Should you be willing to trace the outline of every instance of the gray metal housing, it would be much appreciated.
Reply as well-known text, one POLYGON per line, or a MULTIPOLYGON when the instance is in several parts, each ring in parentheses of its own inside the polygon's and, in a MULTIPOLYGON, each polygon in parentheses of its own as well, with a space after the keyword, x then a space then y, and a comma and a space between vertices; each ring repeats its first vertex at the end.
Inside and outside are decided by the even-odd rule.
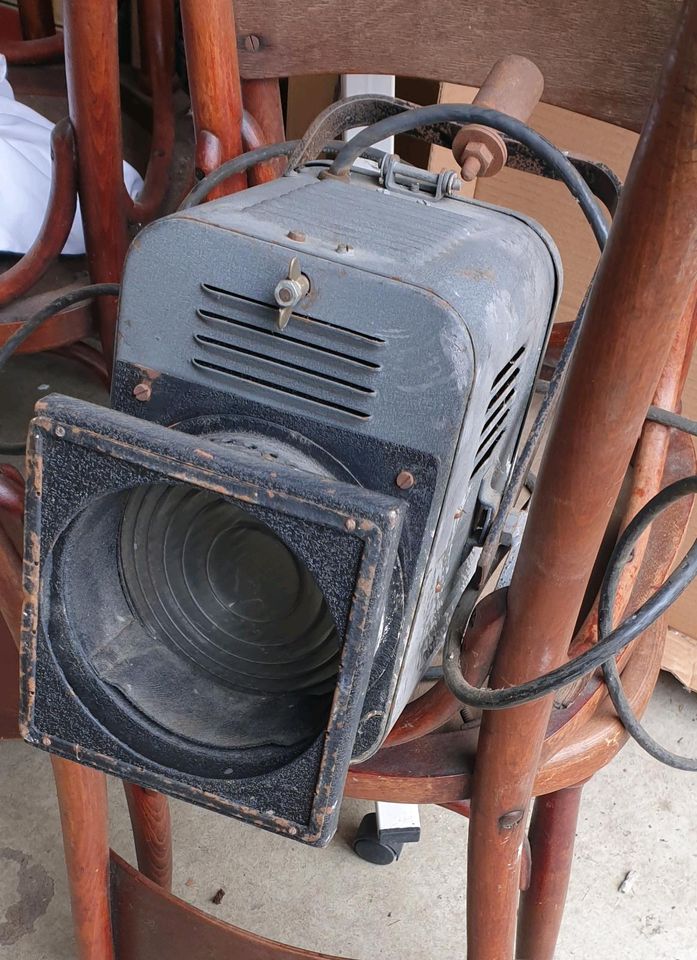
POLYGON ((561 286, 561 269, 555 245, 539 226, 523 216, 474 201, 455 198, 429 199, 404 189, 385 190, 371 174, 353 172, 349 182, 319 177, 321 164, 271 183, 158 220, 138 235, 126 262, 119 324, 113 406, 141 417, 172 423, 202 414, 254 409, 256 417, 284 425, 319 445, 342 478, 405 499, 409 505, 400 547, 405 608, 392 637, 384 636, 377 651, 353 758, 363 760, 375 752, 409 698, 441 638, 437 627, 455 573, 473 543, 472 530, 479 502, 495 506, 517 444, 561 286), (311 289, 282 332, 277 328, 273 288, 287 274, 291 257, 298 257, 311 289), (146 370, 182 387, 164 406, 134 402, 131 387, 146 370), (412 489, 401 491, 395 485, 396 470, 384 477, 384 452, 416 478, 412 489), (201 396, 212 396, 210 410, 200 408, 201 396))

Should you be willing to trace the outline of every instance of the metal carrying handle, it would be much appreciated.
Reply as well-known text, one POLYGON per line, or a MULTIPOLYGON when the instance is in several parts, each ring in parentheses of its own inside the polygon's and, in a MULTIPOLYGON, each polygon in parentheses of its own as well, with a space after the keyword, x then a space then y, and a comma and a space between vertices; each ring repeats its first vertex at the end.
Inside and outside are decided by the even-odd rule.
MULTIPOLYGON (((508 55, 495 63, 473 101, 474 105, 493 109, 519 120, 527 121, 540 100, 544 89, 544 79, 540 70, 533 62, 522 56, 508 55)), ((453 141, 452 152, 461 169, 462 177, 468 183, 478 177, 493 176, 501 170, 507 159, 507 147, 501 135, 489 127, 476 124, 468 124, 461 129, 453 141)))

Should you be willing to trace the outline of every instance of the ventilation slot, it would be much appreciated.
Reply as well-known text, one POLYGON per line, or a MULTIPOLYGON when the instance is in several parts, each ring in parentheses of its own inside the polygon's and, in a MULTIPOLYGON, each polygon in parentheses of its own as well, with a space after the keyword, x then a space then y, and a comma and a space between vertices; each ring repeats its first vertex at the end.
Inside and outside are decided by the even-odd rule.
POLYGON ((523 345, 511 358, 497 374, 492 383, 491 393, 476 455, 475 464, 471 476, 474 477, 487 464, 505 433, 509 415, 515 395, 517 382, 520 372, 520 362, 525 350, 523 345))
POLYGON ((372 361, 349 355, 335 349, 306 341, 272 329, 261 328, 239 319, 222 315, 206 309, 199 309, 198 314, 203 320, 220 321, 230 325, 232 329, 236 328, 242 331, 251 331, 255 335, 259 335, 263 337, 272 337, 275 342, 284 342, 288 344, 298 345, 302 348, 362 366, 372 370, 380 370, 380 365, 372 361))
POLYGON ((276 392, 299 398, 361 419, 369 419, 370 415, 361 410, 352 408, 338 403, 304 393, 298 390, 286 388, 267 380, 253 376, 247 373, 212 363, 195 357, 192 361, 196 367, 217 373, 249 383, 268 388, 276 392))
MULTIPOLYGON (((222 302, 228 302, 232 305, 248 304, 257 306, 272 312, 275 318, 278 308, 262 301, 240 295, 209 284, 203 283, 202 288, 205 292, 222 302)), ((386 342, 383 338, 307 315, 308 314, 294 312, 291 319, 294 317, 315 324, 319 327, 325 327, 364 341, 371 344, 382 345, 386 342)))
POLYGON ((293 314, 285 330, 279 330, 277 322, 278 308, 255 298, 237 295, 208 284, 201 284, 207 299, 196 311, 197 321, 194 337, 195 352, 191 359, 195 367, 211 374, 224 374, 235 379, 241 391, 253 390, 257 399, 260 387, 346 415, 366 419, 371 415, 370 405, 376 394, 376 381, 381 369, 381 348, 385 342, 382 338, 336 324, 299 314, 293 314))
POLYGON ((261 361, 262 364, 267 364, 271 373, 289 371, 298 372, 316 380, 343 387, 356 392, 373 396, 375 391, 370 388, 348 380, 322 373, 310 367, 304 366, 286 359, 271 358, 263 353, 237 345, 224 342, 202 335, 196 335, 195 339, 197 343, 219 349, 221 353, 228 354, 233 357, 250 358, 261 361), (273 370, 274 366, 277 370, 273 370))

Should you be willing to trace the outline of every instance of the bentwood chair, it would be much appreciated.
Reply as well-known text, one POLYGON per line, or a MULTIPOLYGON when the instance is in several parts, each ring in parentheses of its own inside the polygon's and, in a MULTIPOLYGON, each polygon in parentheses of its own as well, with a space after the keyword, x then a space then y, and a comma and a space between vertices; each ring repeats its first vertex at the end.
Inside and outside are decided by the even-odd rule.
MULTIPOLYGON (((545 101, 643 132, 593 289, 585 321, 536 484, 520 556, 505 601, 496 593, 481 610, 474 629, 480 642, 498 642, 491 686, 531 679, 594 642, 598 627, 594 608, 576 631, 586 585, 613 510, 619 504, 626 522, 663 483, 696 471, 692 442, 660 425, 643 423, 650 403, 677 408, 694 341, 697 168, 692 155, 697 132, 697 0, 569 4, 496 2, 342 3, 332 0, 302 5, 273 0, 267 3, 181 0, 199 168, 205 172, 242 149, 242 90, 262 129, 277 136, 280 123, 277 77, 324 72, 412 75, 477 85, 500 55, 519 52, 537 63, 545 77, 545 101), (618 499, 629 470, 630 496, 618 499)), ((593 676, 558 708, 551 697, 506 712, 485 714, 477 730, 440 730, 460 706, 441 683, 408 707, 386 744, 373 759, 350 770, 345 794, 366 799, 440 804, 469 817, 467 956, 470 960, 551 960, 561 922, 582 785, 617 753, 626 738, 599 679, 593 676), (527 811, 533 806, 526 848, 527 811)), ((315 953, 275 943, 209 917, 169 893, 171 853, 165 800, 142 790, 132 804, 139 871, 108 851, 105 777, 68 761, 54 760, 80 960, 122 960, 320 957, 315 953)), ((649 541, 622 583, 621 606, 636 606, 663 580, 677 552, 690 507, 682 501, 653 526, 649 541)), ((658 622, 620 657, 623 683, 634 710, 642 714, 658 675, 666 625, 658 622)), ((117 201, 104 190, 102 216, 84 217, 110 254, 94 266, 93 279, 104 279, 123 252, 126 232, 112 234, 117 201)), ((11 600, 20 575, 6 556, 2 580, 8 626, 16 630, 17 603, 11 600)), ((76 3, 66 23, 103 18, 114 1, 76 3)), ((106 77, 94 97, 110 87, 106 77)))

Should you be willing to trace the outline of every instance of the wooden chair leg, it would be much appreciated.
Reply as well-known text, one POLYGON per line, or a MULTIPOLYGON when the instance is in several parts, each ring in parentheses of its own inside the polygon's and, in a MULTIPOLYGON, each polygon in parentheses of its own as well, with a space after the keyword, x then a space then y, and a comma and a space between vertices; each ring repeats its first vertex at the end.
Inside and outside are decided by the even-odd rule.
POLYGON ((264 79, 260 80, 242 80, 242 95, 244 107, 249 111, 262 128, 267 143, 275 143, 285 139, 285 131, 279 83, 274 79, 264 79))
POLYGON ((53 35, 55 31, 55 22, 51 0, 19 0, 18 9, 22 31, 25 40, 32 40, 53 35))
POLYGON ((18 722, 19 707, 18 700, 18 689, 19 663, 18 654, 12 634, 6 624, 0 611, 0 740, 20 738, 18 722))
POLYGON ((561 924, 573 857, 574 842, 582 789, 581 785, 536 798, 529 833, 531 853, 531 871, 529 885, 521 897, 516 955, 521 960, 552 960, 561 924))
MULTIPOLYGON (((694 301, 695 199, 697 195, 697 168, 692 157, 697 129, 697 109, 692 91, 697 87, 697 0, 688 0, 628 177, 591 293, 584 324, 552 426, 529 511, 519 558, 508 592, 506 618, 491 679, 492 687, 509 686, 532 679, 565 661, 589 576, 646 413, 679 326, 694 301)), ((468 960, 513 960, 516 929, 516 909, 525 821, 552 705, 549 697, 505 711, 484 713, 479 737, 472 795, 468 865, 468 960)))
POLYGON ((110 877, 108 831, 108 807, 105 775, 73 762, 54 756, 52 760, 62 827, 66 865, 72 905, 72 911, 78 960, 115 960, 110 917, 110 877))
MULTIPOLYGON (((205 4, 197 0, 181 0, 180 7, 196 141, 196 167, 205 174, 219 164, 242 153, 242 96, 237 57, 237 41, 233 5, 229 0, 209 0, 205 4), (206 144, 210 137, 214 139, 217 149, 212 151, 206 144)), ((246 175, 236 175, 209 193, 209 200, 247 187, 246 175)))
MULTIPOLYGON (((70 117, 75 131, 78 159, 78 187, 90 275, 93 282, 119 282, 127 246, 126 193, 123 181, 123 152, 120 105, 117 23, 117 0, 64 0, 63 9, 67 85, 70 117)), ((96 306, 103 352, 110 369, 112 363, 117 313, 117 297, 100 297, 96 306)))
POLYGON ((125 781, 124 786, 132 826, 138 865, 141 872, 153 882, 170 892, 172 881, 172 855, 171 822, 168 800, 161 794, 125 781))

